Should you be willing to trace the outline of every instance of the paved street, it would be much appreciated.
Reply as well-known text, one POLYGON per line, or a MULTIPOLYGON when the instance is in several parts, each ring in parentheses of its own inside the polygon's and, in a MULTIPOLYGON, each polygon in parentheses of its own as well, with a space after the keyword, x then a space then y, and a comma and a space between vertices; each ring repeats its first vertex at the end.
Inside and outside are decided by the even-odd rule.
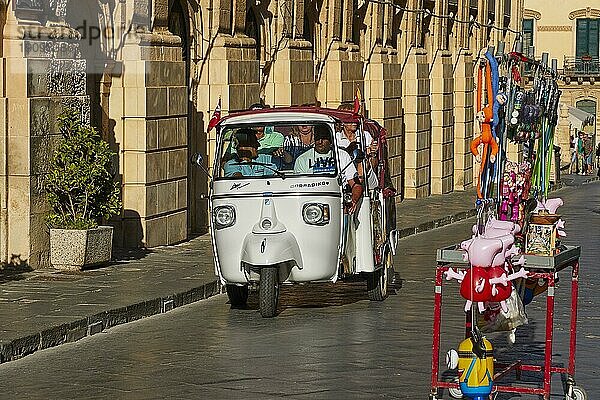
MULTIPOLYGON (((84 398, 89 399, 281 399, 371 399, 375 398, 426 399, 429 393, 435 249, 467 238, 473 219, 401 240, 395 264, 402 278, 402 289, 382 303, 368 302, 363 284, 310 285, 287 288, 282 292, 282 313, 275 319, 262 319, 257 311, 256 297, 251 298, 249 310, 230 310, 225 296, 221 295, 159 315, 117 327, 73 343, 37 352, 22 359, 0 365, 1 398, 30 399, 84 398)), ((566 205, 560 209, 567 223, 567 244, 581 244, 583 248, 581 263, 577 366, 577 382, 586 389, 590 400, 600 399, 600 362, 596 354, 600 341, 600 301, 597 296, 599 269, 598 228, 600 224, 600 184, 593 183, 576 188, 558 191, 553 195, 563 197, 566 205)), ((491 335, 496 357, 503 359, 518 356, 529 360, 543 357, 543 309, 545 297, 540 295, 527 309, 530 324, 517 330, 517 344, 510 350, 504 334, 491 335)), ((445 285, 442 351, 460 343, 462 331, 462 301, 454 283, 445 285)), ((557 294, 555 362, 567 361, 569 275, 562 275, 557 294)), ((553 399, 565 398, 557 376, 553 385, 553 399)), ((498 399, 526 399, 535 397, 501 394, 498 399)))

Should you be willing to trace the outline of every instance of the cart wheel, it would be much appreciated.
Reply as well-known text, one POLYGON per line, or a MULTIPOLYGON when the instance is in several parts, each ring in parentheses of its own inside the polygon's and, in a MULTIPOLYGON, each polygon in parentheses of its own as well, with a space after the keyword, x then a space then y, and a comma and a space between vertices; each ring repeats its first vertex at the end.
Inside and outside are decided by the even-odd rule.
POLYGON ((368 296, 371 301, 383 301, 388 295, 388 275, 391 263, 391 253, 388 251, 386 254, 385 262, 383 267, 373 272, 368 274, 367 279, 367 284, 368 296))
MULTIPOLYGON (((448 392, 451 397, 455 399, 463 399, 463 394, 460 388, 460 387, 456 388, 448 388, 448 392)), ((454 383, 455 383, 459 384, 459 380, 458 378, 454 378, 454 383)))
POLYGON ((278 270, 276 267, 266 267, 261 269, 259 287, 259 298, 260 312, 262 317, 269 318, 273 317, 276 315, 279 291, 278 270))
POLYGON ((448 388, 449 395, 453 398, 456 399, 463 399, 463 395, 461 390, 459 389, 461 388, 448 388))
POLYGON ((579 386, 572 386, 571 391, 572 395, 567 394, 566 396, 566 400, 587 400, 588 398, 587 394, 583 388, 579 386))
POLYGON ((226 287, 227 294, 232 308, 244 308, 247 304, 248 295, 249 295, 248 285, 239 285, 227 284, 226 287))

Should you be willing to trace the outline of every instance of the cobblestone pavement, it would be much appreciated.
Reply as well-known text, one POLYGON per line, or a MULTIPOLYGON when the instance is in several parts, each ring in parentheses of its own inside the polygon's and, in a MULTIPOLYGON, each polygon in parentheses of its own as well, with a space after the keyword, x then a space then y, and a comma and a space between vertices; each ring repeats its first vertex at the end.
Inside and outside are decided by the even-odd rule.
MULTIPOLYGON (((209 235, 204 235, 179 245, 162 247, 149 250, 116 250, 114 257, 117 261, 108 267, 76 273, 60 273, 54 270, 40 270, 32 271, 22 266, 9 266, 0 271, 0 320, 4 322, 0 327, 0 363, 16 359, 41 349, 78 340, 114 326, 170 310, 179 306, 210 297, 221 292, 214 274, 213 255, 209 235)), ((466 218, 473 214, 474 190, 442 196, 433 196, 425 199, 407 200, 398 204, 398 226, 403 237, 466 218)))
MULTIPOLYGON (((281 314, 275 319, 260 319, 255 297, 251 298, 249 310, 230 310, 225 296, 221 295, 130 324, 122 325, 73 343, 38 352, 18 360, 0 365, 1 397, 29 399, 77 398, 160 399, 232 398, 255 399, 291 398, 296 399, 371 399, 375 398, 426 399, 429 394, 435 249, 461 240, 468 236, 472 219, 405 238, 400 241, 395 263, 402 279, 402 288, 382 303, 368 302, 363 283, 294 286, 283 290, 281 314)), ((590 400, 600 399, 600 363, 596 354, 600 338, 599 300, 595 292, 599 270, 598 227, 600 223, 600 184, 595 183, 576 188, 566 188, 553 195, 563 197, 566 205, 560 209, 567 223, 567 244, 579 244, 583 248, 581 262, 577 364, 576 382, 587 390, 590 400)), ((518 329, 516 345, 508 346, 505 333, 490 335, 498 358, 506 360, 516 357, 531 361, 543 357, 544 329, 543 311, 545 299, 542 295, 527 307, 529 324, 518 329)), ((442 350, 457 346, 463 332, 463 301, 453 283, 446 283, 442 335, 442 350)), ((568 277, 561 276, 557 292, 554 361, 561 364, 567 357, 569 305, 567 301, 570 283, 568 277)), ((563 398, 560 376, 553 380, 552 400, 563 398)), ((497 400, 538 398, 502 393, 497 400)), ((534 381, 538 377, 527 375, 526 379, 534 381)))

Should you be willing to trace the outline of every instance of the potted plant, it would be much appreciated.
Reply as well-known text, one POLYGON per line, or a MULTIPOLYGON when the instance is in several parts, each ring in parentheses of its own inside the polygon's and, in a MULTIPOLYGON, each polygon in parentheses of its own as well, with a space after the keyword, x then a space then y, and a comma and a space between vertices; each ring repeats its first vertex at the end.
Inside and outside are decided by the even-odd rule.
POLYGON ((63 139, 52 155, 45 181, 45 189, 49 205, 52 210, 46 219, 50 230, 50 262, 56 269, 80 270, 87 266, 97 265, 111 261, 113 227, 98 225, 104 220, 119 213, 121 209, 118 184, 114 180, 113 163, 114 153, 93 127, 83 122, 80 114, 75 109, 67 109, 59 117, 60 132, 63 139))

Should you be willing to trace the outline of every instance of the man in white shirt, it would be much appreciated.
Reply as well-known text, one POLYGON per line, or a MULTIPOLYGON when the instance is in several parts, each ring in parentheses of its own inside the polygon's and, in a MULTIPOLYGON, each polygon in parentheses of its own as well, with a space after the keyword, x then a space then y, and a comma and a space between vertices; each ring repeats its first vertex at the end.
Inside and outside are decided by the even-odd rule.
MULTIPOLYGON (((332 139, 330 129, 325 125, 316 125, 314 129, 314 146, 298 157, 294 165, 294 174, 302 174, 335 173, 336 168, 334 155, 332 145, 332 139)), ((350 213, 354 212, 363 191, 362 181, 359 177, 356 169, 349 155, 344 151, 339 151, 340 158, 339 164, 342 171, 344 182, 348 184, 352 192, 351 203, 347 210, 350 213)))
MULTIPOLYGON (((369 162, 368 165, 368 175, 369 189, 372 190, 378 186, 378 180, 375 171, 377 167, 377 155, 378 145, 377 141, 374 141, 371 135, 368 131, 364 130, 361 132, 364 136, 366 148, 364 152, 369 162)), ((353 149, 362 147, 357 136, 358 123, 350 122, 346 122, 342 124, 342 130, 336 133, 337 145, 346 152, 351 153, 353 149)), ((364 176, 362 169, 362 163, 357 164, 358 176, 364 176)))

